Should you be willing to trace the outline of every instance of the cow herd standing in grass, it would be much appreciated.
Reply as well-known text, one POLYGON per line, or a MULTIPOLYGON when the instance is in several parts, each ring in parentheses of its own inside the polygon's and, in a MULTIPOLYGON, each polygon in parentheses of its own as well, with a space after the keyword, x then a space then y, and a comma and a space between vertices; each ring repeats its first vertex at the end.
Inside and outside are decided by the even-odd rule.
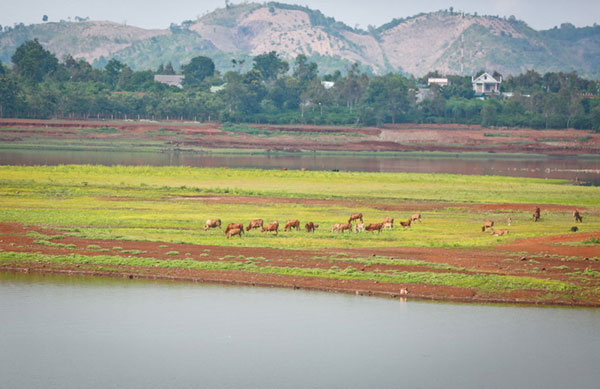
MULTIPOLYGON (((364 232, 376 232, 380 233, 384 229, 394 229, 394 217, 385 217, 381 223, 364 224, 362 213, 352 213, 346 223, 337 223, 332 225, 329 231, 338 233, 351 232, 357 233, 364 232), (356 222, 353 226, 352 222, 356 222)), ((279 231, 279 222, 275 221, 269 224, 265 224, 262 219, 256 219, 249 222, 245 229, 246 233, 253 229, 260 228, 262 232, 274 232, 276 236, 279 231)), ((244 232, 244 225, 240 223, 229 223, 224 231, 227 238, 238 235, 241 238, 244 232)), ((482 233, 488 231, 493 235, 496 236, 508 235, 509 229, 494 230, 494 220, 485 220, 481 228, 482 233)), ((421 222, 421 213, 415 213, 409 217, 406 221, 399 221, 400 225, 405 229, 410 228, 413 222, 421 222)), ((297 218, 293 220, 288 220, 284 226, 283 231, 286 232, 294 230, 300 231, 300 222, 297 218)), ((221 219, 208 219, 205 224, 204 231, 214 228, 221 228, 221 219)), ((306 233, 313 232, 320 226, 309 220, 305 225, 305 229, 306 233)), ((541 219, 541 209, 537 206, 532 215, 534 223, 541 219)), ((576 222, 583 222, 583 218, 577 209, 573 211, 573 216, 576 222)), ((511 227, 512 217, 508 216, 507 225, 511 227)), ((572 227, 571 231, 577 231, 578 227, 572 227)))
MULTIPOLYGON (((344 233, 344 231, 358 233, 366 231, 371 232, 376 231, 380 233, 382 229, 394 229, 394 217, 385 217, 381 223, 376 223, 365 225, 363 219, 362 213, 355 213, 350 215, 347 223, 336 223, 331 226, 330 232, 344 233), (352 222, 358 222, 353 225, 352 222)), ((262 219, 256 219, 249 222, 245 229, 246 233, 253 229, 260 228, 262 232, 274 232, 276 236, 279 231, 279 222, 275 221, 269 224, 265 224, 262 219)), ((227 238, 238 235, 241 238, 244 233, 244 225, 240 223, 229 223, 224 231, 227 238)), ((287 221, 283 228, 284 232, 293 230, 300 231, 300 221, 297 219, 287 221)), ((205 231, 213 228, 221 228, 221 219, 208 219, 203 228, 205 231)), ((413 221, 417 221, 421 222, 421 214, 417 213, 410 216, 406 222, 399 222, 405 228, 410 227, 413 221)), ((305 232, 313 232, 320 226, 309 220, 305 225, 305 232)))

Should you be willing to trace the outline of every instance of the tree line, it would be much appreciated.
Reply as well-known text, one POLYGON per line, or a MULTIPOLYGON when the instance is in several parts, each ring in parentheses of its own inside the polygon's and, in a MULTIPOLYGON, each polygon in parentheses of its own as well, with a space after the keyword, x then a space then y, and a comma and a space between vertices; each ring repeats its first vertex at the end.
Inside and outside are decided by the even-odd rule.
POLYGON ((498 126, 542 128, 571 128, 600 130, 600 81, 582 79, 575 72, 539 74, 533 70, 503 80, 502 91, 512 93, 509 97, 497 96, 482 100, 474 95, 470 77, 448 76, 450 83, 445 86, 432 85, 425 99, 418 98, 429 77, 440 77, 439 72, 432 72, 421 78, 410 77, 400 74, 371 75, 362 73, 357 63, 344 71, 320 76, 317 65, 300 53, 291 65, 274 52, 254 56, 251 70, 242 73, 242 61, 232 60, 232 69, 222 74, 216 70, 212 59, 203 56, 195 57, 178 71, 184 76, 183 89, 154 81, 154 74, 176 74, 171 64, 161 65, 158 70, 133 71, 129 66, 114 59, 110 60, 104 68, 94 68, 84 60, 68 56, 60 61, 35 39, 21 45, 12 57, 12 66, 0 65, 0 117, 39 118, 192 120, 206 121, 286 124, 294 123, 367 126, 406 122, 421 123, 459 123, 498 126))

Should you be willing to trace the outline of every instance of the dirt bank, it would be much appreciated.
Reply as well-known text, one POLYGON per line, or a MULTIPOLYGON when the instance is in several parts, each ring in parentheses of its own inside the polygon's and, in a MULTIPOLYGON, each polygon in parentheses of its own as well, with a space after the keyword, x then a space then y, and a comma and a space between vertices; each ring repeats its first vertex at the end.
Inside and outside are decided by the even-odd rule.
POLYGON ((181 149, 192 148, 231 148, 297 152, 302 150, 315 151, 363 151, 367 152, 388 151, 396 152, 409 151, 477 152, 564 155, 595 154, 600 153, 600 134, 575 129, 555 130, 511 129, 507 128, 490 129, 479 126, 451 124, 409 124, 389 125, 382 128, 362 128, 300 125, 244 125, 239 128, 224 128, 218 123, 208 123, 133 121, 87 121, 0 119, 0 141, 4 143, 16 143, 44 139, 79 139, 87 141, 115 140, 160 141, 167 147, 181 149), (110 131, 94 131, 81 134, 84 129, 101 129, 109 126, 115 129, 110 131), (254 127, 258 132, 248 131, 254 127))
MULTIPOLYGON (((332 265, 342 269, 349 267, 367 272, 419 272, 491 274, 567 281, 578 286, 590 286, 590 280, 584 277, 571 277, 572 268, 585 268, 599 273, 600 262, 588 259, 600 255, 598 246, 583 247, 555 246, 556 243, 582 241, 598 234, 574 234, 520 240, 491 250, 432 249, 399 247, 379 248, 304 250, 291 250, 247 247, 230 247, 138 241, 120 241, 85 239, 65 236, 51 241, 57 246, 50 246, 34 239, 29 233, 33 231, 45 234, 61 234, 57 231, 11 223, 0 223, 0 251, 36 253, 56 255, 81 254, 89 256, 100 255, 113 255, 154 258, 160 260, 193 259, 199 261, 245 261, 251 257, 262 257, 263 261, 257 262, 257 266, 329 269, 332 265), (357 259, 381 255, 389 258, 417 260, 451 265, 452 268, 434 268, 425 265, 399 264, 366 264, 357 259), (569 269, 565 269, 565 263, 569 263, 569 269)), ((198 270, 129 266, 101 266, 89 264, 80 265, 17 261, 1 263, 0 271, 51 273, 190 281, 295 288, 367 295, 449 301, 600 306, 600 296, 594 295, 585 300, 575 299, 568 291, 549 295, 535 290, 515 290, 493 295, 472 289, 424 284, 401 284, 373 281, 351 280, 231 271, 198 270)))

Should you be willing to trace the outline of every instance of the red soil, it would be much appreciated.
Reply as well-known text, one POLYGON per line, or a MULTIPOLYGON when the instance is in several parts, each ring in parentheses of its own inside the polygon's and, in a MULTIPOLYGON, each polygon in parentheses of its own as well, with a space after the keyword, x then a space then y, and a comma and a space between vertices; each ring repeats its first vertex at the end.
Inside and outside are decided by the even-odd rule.
POLYGON ((81 136, 81 128, 115 127, 118 133, 90 133, 85 139, 146 139, 161 140, 178 148, 192 147, 257 149, 291 151, 310 150, 345 151, 435 151, 458 152, 474 151, 496 153, 532 153, 566 155, 593 154, 600 152, 600 135, 580 130, 568 129, 564 130, 500 129, 489 129, 471 125, 447 124, 408 124, 388 125, 381 128, 363 128, 297 125, 258 125, 254 127, 282 132, 279 136, 265 137, 237 132, 233 133, 222 130, 220 124, 180 122, 159 123, 151 121, 129 121, 121 122, 52 120, 0 119, 0 127, 13 127, 31 130, 26 133, 18 130, 3 130, 3 142, 20 141, 32 136, 47 138, 72 138, 81 136), (167 130, 159 134, 148 131, 167 130))
MULTIPOLYGON (((490 250, 427 249, 398 247, 382 248, 299 250, 269 249, 265 248, 209 246, 155 242, 98 240, 66 237, 51 241, 55 243, 74 244, 76 248, 53 247, 35 243, 34 238, 27 236, 27 232, 35 231, 48 235, 61 233, 39 227, 5 223, 0 225, 0 250, 58 255, 76 253, 87 255, 125 255, 166 259, 191 259, 202 261, 245 261, 249 257, 262 257, 267 260, 256 261, 258 266, 317 268, 327 269, 334 265, 342 269, 350 266, 366 272, 393 270, 411 272, 418 271, 463 273, 459 270, 433 269, 424 266, 384 265, 373 265, 349 261, 333 261, 315 258, 323 257, 363 258, 376 255, 402 259, 424 260, 430 262, 445 264, 477 272, 516 276, 524 276, 567 281, 582 286, 589 286, 590 279, 568 277, 573 268, 600 270, 600 262, 586 259, 600 256, 600 249, 596 246, 585 247, 553 246, 558 242, 570 242, 588 239, 595 234, 577 234, 525 239, 490 250), (126 254, 111 249, 117 246, 125 250, 143 250, 141 254, 126 254), (87 249, 92 244, 111 250, 107 252, 87 249), (568 257, 569 270, 560 269, 566 262, 568 257), (170 251, 179 251, 179 255, 166 255, 170 251), (534 267, 542 270, 537 273, 531 272, 534 267), (223 258, 241 255, 246 258, 223 258)), ((499 295, 480 294, 474 289, 415 284, 397 284, 372 281, 338 280, 314 277, 304 277, 228 271, 215 271, 114 266, 108 269, 95 265, 78 265, 17 262, 4 264, 0 271, 13 271, 177 280, 295 288, 380 296, 455 301, 576 305, 600 306, 600 296, 595 295, 586 300, 575 300, 566 291, 550 296, 531 290, 508 291, 499 295), (408 289, 408 294, 404 295, 403 288, 408 289)))

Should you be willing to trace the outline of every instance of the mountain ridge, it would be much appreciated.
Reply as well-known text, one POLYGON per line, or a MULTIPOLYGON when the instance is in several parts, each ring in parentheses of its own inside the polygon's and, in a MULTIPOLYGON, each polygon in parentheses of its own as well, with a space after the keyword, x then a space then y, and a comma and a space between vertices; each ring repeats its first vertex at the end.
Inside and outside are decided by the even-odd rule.
POLYGON ((471 74, 481 69, 496 70, 505 75, 518 74, 532 68, 541 73, 549 71, 576 72, 590 78, 600 78, 600 26, 578 28, 566 23, 559 28, 536 31, 520 20, 443 11, 419 14, 408 18, 395 19, 377 28, 369 26, 368 30, 355 29, 308 7, 270 2, 262 4, 254 3, 234 5, 218 9, 197 19, 171 25, 170 29, 146 29, 105 21, 58 22, 17 26, 0 34, 0 61, 7 63, 18 46, 27 40, 35 38, 61 59, 68 54, 101 66, 114 57, 137 69, 156 69, 160 63, 172 62, 177 69, 198 54, 212 57, 220 71, 231 70, 231 59, 245 60, 245 66, 250 67, 251 57, 274 50, 290 61, 301 53, 318 63, 322 74, 348 68, 353 62, 360 62, 364 71, 376 73, 401 72, 421 76, 433 70, 456 74, 471 74))

